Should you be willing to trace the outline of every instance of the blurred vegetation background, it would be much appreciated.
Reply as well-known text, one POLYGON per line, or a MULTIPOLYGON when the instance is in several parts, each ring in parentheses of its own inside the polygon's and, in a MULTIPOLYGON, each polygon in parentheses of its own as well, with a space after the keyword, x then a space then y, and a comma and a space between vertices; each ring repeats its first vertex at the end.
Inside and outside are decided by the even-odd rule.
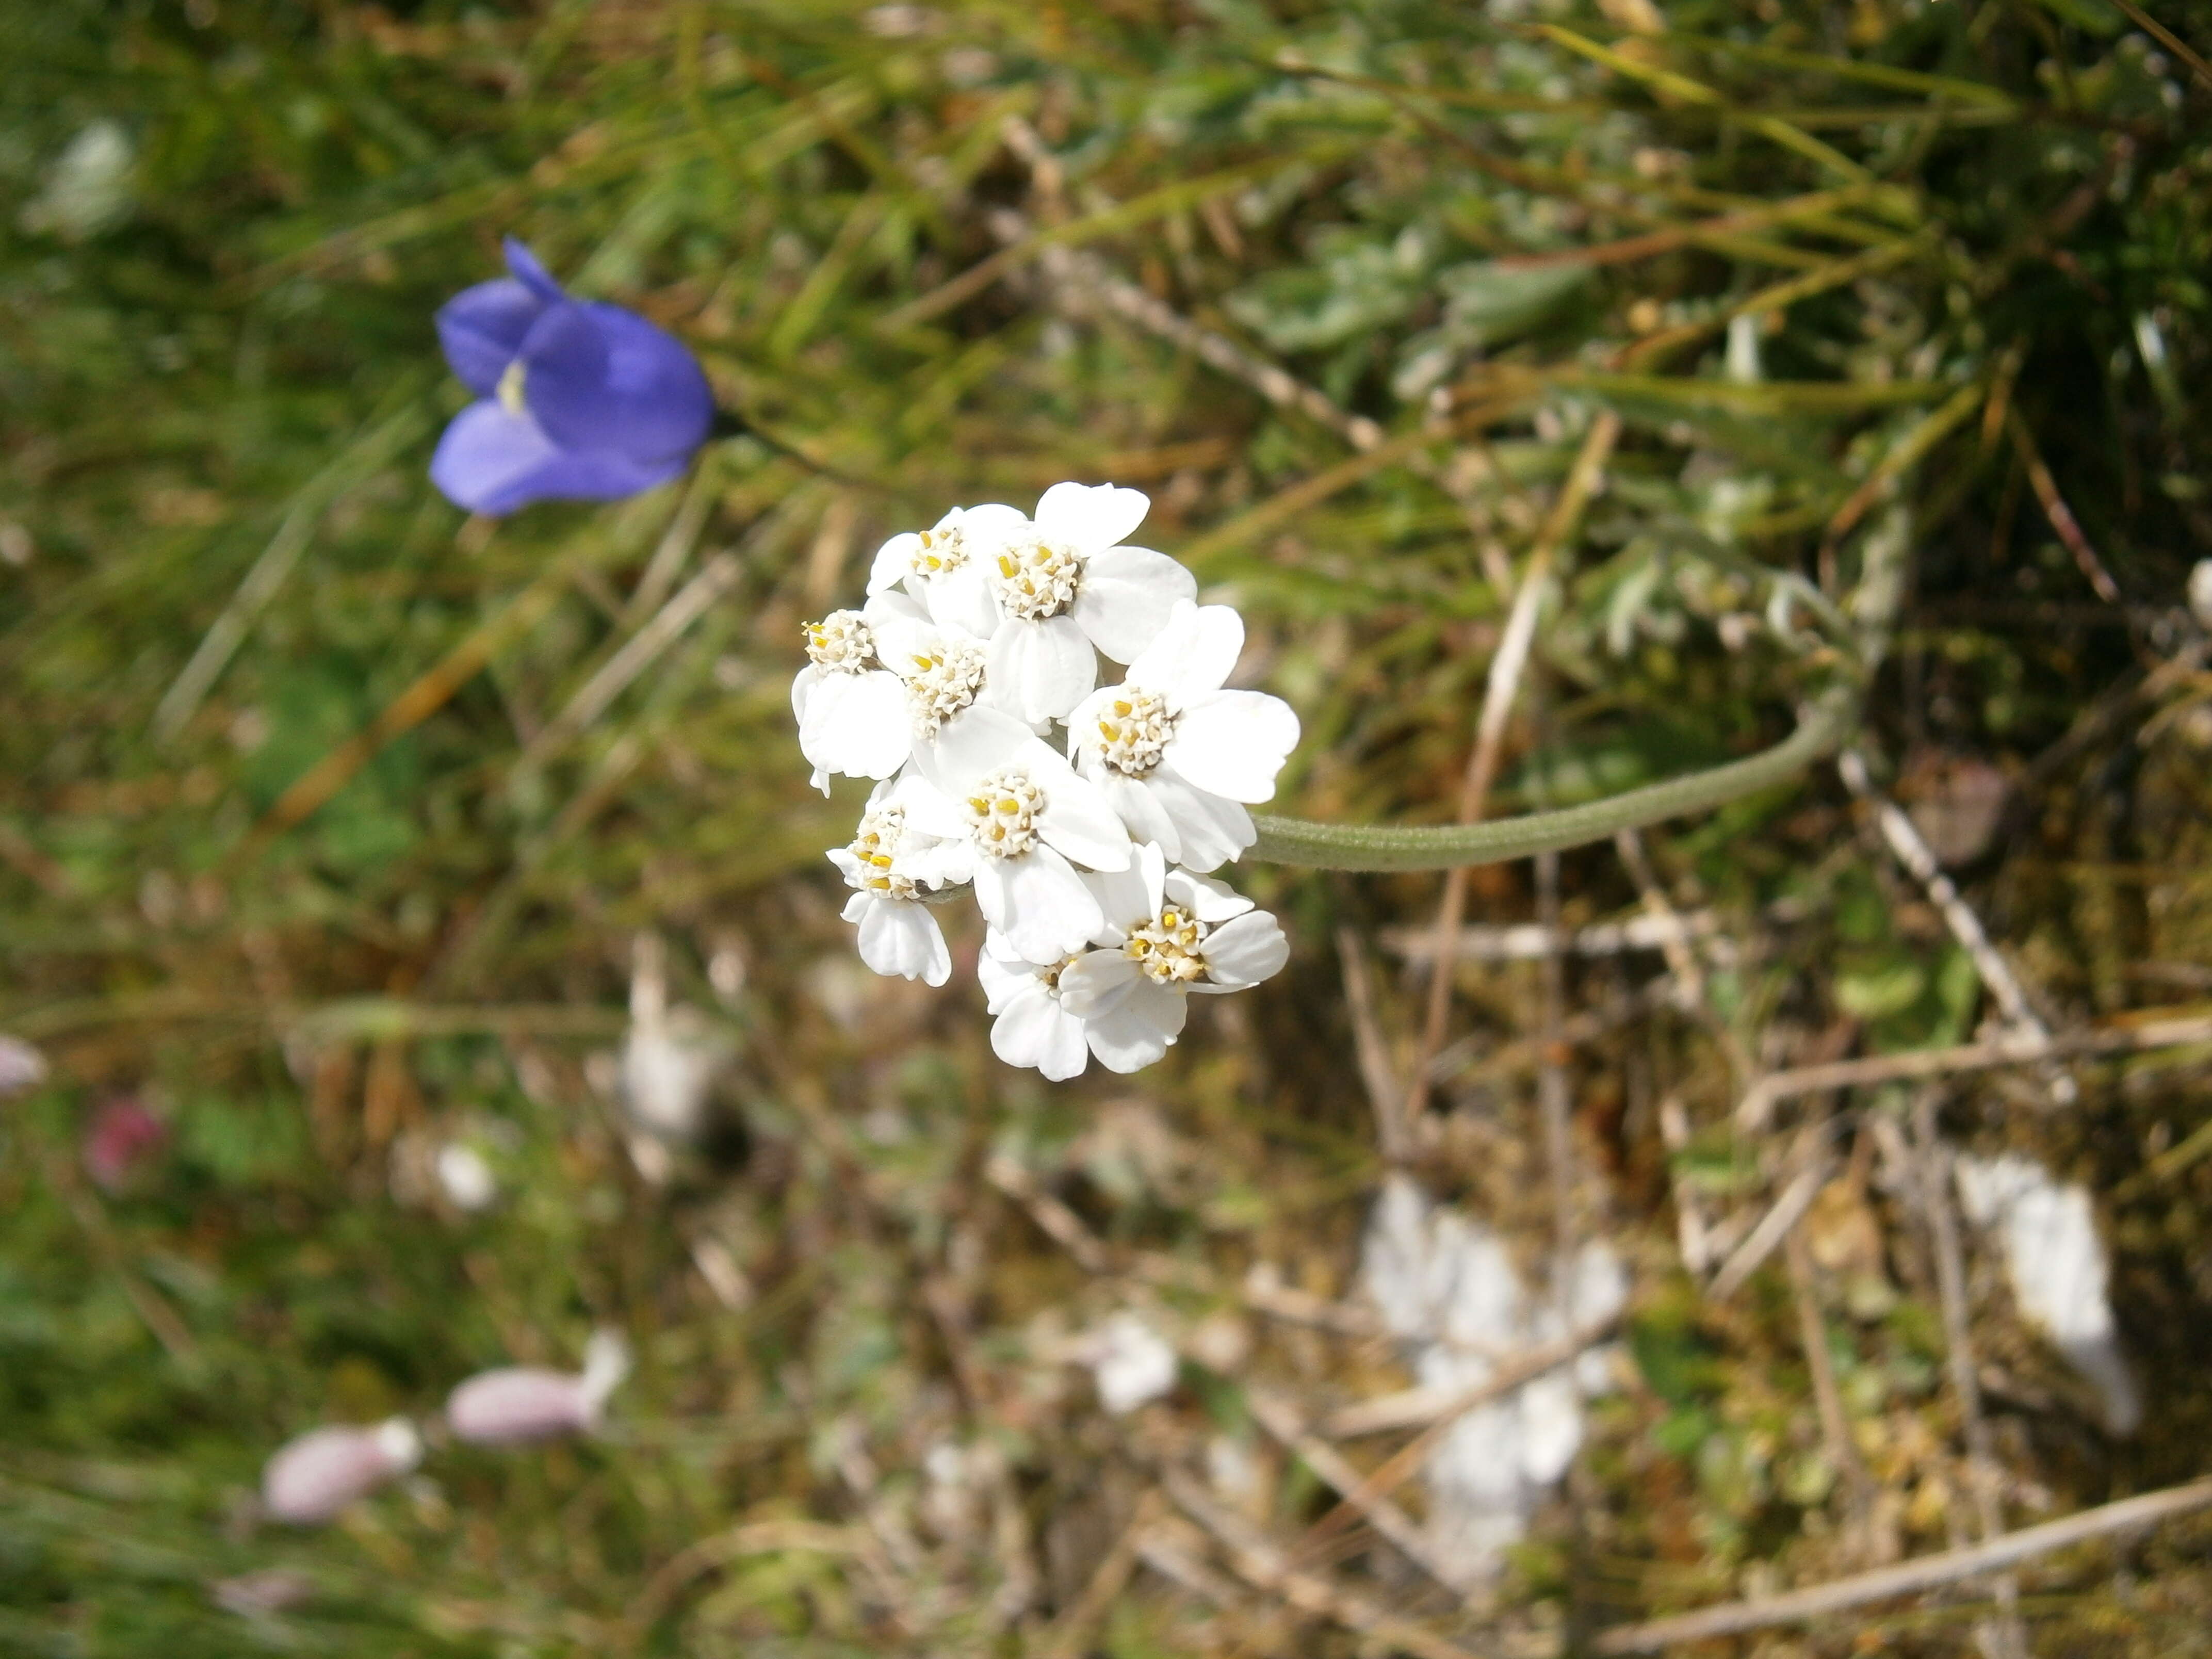
MULTIPOLYGON (((1936 1278, 1888 1158, 1916 1104, 1899 1085, 1825 1102, 1840 1159, 1808 1222, 1809 1279, 1770 1261, 1731 1298, 1707 1295, 1678 1253, 1680 1194, 1755 1218, 1786 1183, 1800 1101, 1763 1137, 1729 1127, 1753 1073, 1966 1042, 1994 1010, 1967 953, 1834 771, 1644 836, 1649 888, 1613 847, 1474 873, 1472 921, 1579 926, 1674 907, 1729 949, 1466 963, 1432 1099, 1395 1164, 1540 1260, 1554 1224, 1538 1074, 1568 1103, 1576 1223, 1629 1265, 1627 1340, 1573 1474, 1489 1593, 1449 1595, 1362 1523, 1291 1557, 1310 1578, 1407 1622, 1364 1638, 1163 1498, 1199 1481, 1257 1539, 1290 1547, 1334 1498, 1254 1416, 1261 1389, 1318 1413, 1407 1386, 1400 1355, 1361 1322, 1358 1236, 1387 1172, 1375 1125, 1422 1055, 1423 978, 1394 928, 1429 925, 1438 880, 1237 870, 1295 939, 1280 981, 1212 1007, 1154 1071, 1052 1086, 996 1063, 972 981, 931 994, 860 967, 820 849, 847 838, 860 792, 810 793, 787 711, 801 619, 855 599, 882 538, 1070 477, 1151 493, 1145 536, 1248 617, 1246 679, 1292 700, 1305 723, 1285 809, 1340 821, 1450 818, 1508 590, 1594 421, 1623 432, 1544 617, 1493 811, 1590 798, 1771 743, 1834 657, 1802 624, 1826 603, 1875 635, 1865 755, 1938 852, 2052 1030, 2193 1011, 2212 988, 2211 689, 2187 576, 2212 550, 2211 342, 2212 15, 2167 3, 2162 42, 2110 0, 1054 0, 1031 6, 636 0, 413 6, 11 0, 0 23, 0 1030, 40 1045, 52 1075, 0 1109, 0 1653, 654 1654, 1545 1652, 1615 1624, 1838 1573, 1955 1539, 1970 1483, 1936 1278), (464 395, 436 357, 434 308, 495 268, 511 232, 581 293, 637 307, 694 346, 726 405, 820 468, 747 437, 717 442, 684 483, 624 504, 466 521, 424 479, 428 446, 464 395), (257 1525, 250 1498, 268 1453, 312 1425, 433 1414, 454 1382, 508 1360, 573 1366, 596 1325, 626 1332, 640 1359, 599 1438, 501 1455, 452 1447, 320 1533, 257 1525), (690 1053, 720 1056, 711 1133, 664 1146, 625 1118, 616 1054, 661 981, 690 1053), (1181 1386, 1133 1414, 1100 1409, 1084 1335, 1130 1308, 1176 1342, 1181 1386), (490 1168, 499 1197, 469 1210, 434 1168, 459 1144, 490 1168), (1865 1482, 1820 1422, 1823 1370, 1865 1482)), ((1972 1247, 1975 1343, 2008 1516, 2021 1523, 2193 1477, 2212 1430, 2212 1161, 2198 1161, 2212 1042, 2081 1065, 2069 1106, 2030 1067, 1959 1079, 1932 1103, 1952 1144, 2026 1154, 2094 1192, 2145 1421, 2118 1437, 1972 1247)), ((2040 1562, 2021 1587, 2035 1651, 2206 1652, 2212 1522, 2040 1562)), ((1971 1651, 1977 1608, 1941 1602, 1745 1639, 1745 1652, 1971 1651)))

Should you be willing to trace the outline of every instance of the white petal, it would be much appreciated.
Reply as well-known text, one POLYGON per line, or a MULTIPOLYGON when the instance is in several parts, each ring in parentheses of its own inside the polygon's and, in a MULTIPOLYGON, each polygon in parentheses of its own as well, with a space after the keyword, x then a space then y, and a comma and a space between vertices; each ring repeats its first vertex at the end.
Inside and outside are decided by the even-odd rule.
POLYGON ((1253 910, 1253 901, 1219 881, 1184 869, 1167 871, 1164 882, 1164 901, 1182 907, 1211 927, 1253 910))
POLYGON ((1103 945, 1119 946, 1126 941, 1127 931, 1155 918, 1158 906, 1150 900, 1140 851, 1125 871, 1101 873, 1084 872, 1084 879, 1099 902, 1105 921, 1093 941, 1103 945))
POLYGON ((1131 684, 1169 693, 1180 706, 1224 685, 1243 649, 1244 627, 1235 609, 1224 605, 1199 606, 1187 600, 1177 600, 1161 634, 1129 665, 1127 678, 1131 684))
POLYGON ((1103 793, 1040 742, 1021 757, 1032 780, 1044 792, 1045 804, 1036 820, 1036 830, 1048 844, 1094 871, 1110 872, 1128 867, 1132 851, 1127 831, 1103 793))
MULTIPOLYGON (((1250 815, 1237 803, 1193 786, 1164 764, 1142 781, 1126 780, 1149 799, 1155 811, 1172 827, 1172 834, 1152 836, 1175 861, 1194 872, 1209 872, 1237 858, 1257 840, 1250 815)), ((1113 794, 1117 809, 1121 807, 1123 796, 1113 794)))
POLYGON ((967 561, 952 571, 930 579, 923 585, 930 616, 941 625, 958 629, 982 638, 989 638, 999 624, 998 605, 986 577, 984 562, 971 553, 967 561))
POLYGON ((987 998, 987 1012, 996 1015, 1032 987, 1042 987, 1032 964, 1007 961, 991 947, 1004 944, 994 932, 977 960, 977 975, 987 998))
POLYGON ((1086 1021, 1085 1037, 1092 1051, 1108 1069, 1124 1074, 1157 1062, 1180 1034, 1188 1012, 1185 997, 1146 981, 1140 981, 1121 1006, 1104 1016, 1086 1021))
POLYGON ((975 886, 978 902, 985 916, 1026 959, 1050 963, 1084 948, 1103 922, 1097 901, 1073 868, 1049 846, 1039 845, 1014 859, 982 858, 977 861, 975 886))
POLYGON ((794 720, 803 727, 808 702, 812 689, 823 677, 819 668, 811 662, 798 672, 793 680, 791 695, 794 720))
POLYGON ((1226 991, 1248 988, 1279 973, 1287 962, 1288 945, 1275 918, 1269 913, 1256 910, 1232 919, 1212 931, 1202 944, 1211 985, 1201 981, 1194 989, 1226 991))
POLYGON ((831 794, 829 773, 818 767, 813 769, 810 775, 810 786, 818 790, 826 798, 831 794))
MULTIPOLYGON (((1173 810, 1173 796, 1158 789, 1158 774, 1144 780, 1132 778, 1101 766, 1084 769, 1099 787, 1126 828, 1130 839, 1136 843, 1156 842, 1167 858, 1181 863, 1192 862, 1183 845, 1179 824, 1173 810)), ((1185 794, 1189 793, 1188 786, 1178 786, 1185 794)))
POLYGON ((1091 487, 1064 482, 1048 489, 1040 501, 1034 519, 1038 533, 1044 540, 1068 544, 1085 555, 1093 554, 1120 543, 1141 523, 1149 509, 1149 499, 1142 492, 1110 485, 1091 487))
POLYGON ((1279 698, 1254 691, 1217 691, 1202 696, 1182 711, 1162 757, 1182 776, 1203 789, 1243 803, 1261 803, 1273 799, 1276 777, 1299 737, 1299 724, 1294 712, 1279 698))
POLYGON ((861 617, 872 632, 879 633, 886 626, 903 623, 927 623, 927 615, 923 607, 908 592, 892 589, 872 593, 862 608, 861 617))
POLYGON ((904 678, 912 677, 921 666, 917 659, 940 651, 949 631, 933 622, 917 603, 901 592, 877 595, 870 599, 862 613, 873 635, 878 659, 889 670, 904 678))
POLYGON ((1135 963, 1119 950, 1090 951, 1062 970, 1060 980, 1061 1006, 1079 1018, 1093 1021, 1119 1007, 1134 991, 1141 977, 1135 963))
POLYGON ((859 948, 864 963, 878 974, 923 980, 931 986, 941 986, 950 978, 950 955, 935 919, 926 907, 911 902, 879 899, 860 921, 859 948))
POLYGON ((1176 601, 1194 599, 1197 584, 1190 573, 1168 556, 1146 549, 1116 546, 1090 558, 1071 613, 1100 651, 1115 662, 1128 663, 1139 657, 1166 626, 1176 601))
POLYGON ((957 803, 917 773, 911 772, 900 778, 892 799, 905 811, 908 831, 965 843, 969 832, 968 820, 957 803))
POLYGON ((885 592, 898 586, 912 573, 912 555, 920 548, 920 538, 916 533, 909 532, 893 536, 884 543, 875 556, 872 567, 867 589, 871 596, 885 592))
POLYGON ((811 690, 800 729, 801 751, 811 765, 833 773, 878 779, 888 778, 905 763, 912 749, 903 684, 896 676, 878 670, 855 674, 840 672, 823 677, 811 690))
POLYGON ((972 562, 988 564, 988 555, 1010 542, 1019 538, 1030 526, 1028 515, 1006 504, 985 503, 958 510, 959 524, 967 540, 972 562))
POLYGON ((1089 694, 1097 682, 1097 662, 1090 641, 1072 617, 1062 615, 1030 622, 1011 617, 1001 619, 990 638, 986 678, 1000 704, 1024 720, 1034 723, 1063 717, 1089 694))
POLYGON ((866 916, 872 908, 879 902, 876 895, 866 891, 854 891, 848 899, 842 912, 842 918, 848 923, 858 923, 866 916))
POLYGON ((1058 1082, 1080 1074, 1088 1061, 1084 1022, 1064 1012, 1058 1000, 1034 979, 1032 991, 1009 1002, 992 1028, 992 1046, 998 1057, 1010 1065, 1036 1067, 1046 1079, 1058 1082))
POLYGON ((970 793, 975 783, 990 772, 1012 761, 1037 739, 1029 726, 1003 710, 972 706, 943 726, 933 743, 920 746, 916 753, 917 769, 926 779, 954 799, 970 793))
POLYGON ((1146 885, 1147 905, 1146 915, 1147 921, 1158 915, 1164 904, 1166 863, 1162 849, 1153 843, 1138 848, 1136 865, 1142 872, 1146 885))

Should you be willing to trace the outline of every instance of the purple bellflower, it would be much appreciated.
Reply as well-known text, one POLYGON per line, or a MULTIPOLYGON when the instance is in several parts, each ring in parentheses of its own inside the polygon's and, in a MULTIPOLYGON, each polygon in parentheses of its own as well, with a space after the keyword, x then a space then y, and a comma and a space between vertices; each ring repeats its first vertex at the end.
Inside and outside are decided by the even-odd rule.
POLYGON ((455 504, 477 513, 501 515, 542 499, 611 501, 635 495, 679 475, 708 434, 715 416, 712 392, 695 357, 677 338, 630 311, 610 304, 570 300, 524 244, 511 236, 504 244, 510 276, 472 285, 441 307, 435 321, 444 353, 454 373, 480 397, 447 426, 431 463, 431 480, 455 504))

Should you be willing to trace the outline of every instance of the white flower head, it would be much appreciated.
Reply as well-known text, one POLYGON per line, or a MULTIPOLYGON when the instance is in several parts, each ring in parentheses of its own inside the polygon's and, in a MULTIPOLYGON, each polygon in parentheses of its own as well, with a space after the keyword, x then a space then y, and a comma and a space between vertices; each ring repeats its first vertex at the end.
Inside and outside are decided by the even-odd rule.
POLYGON ((1092 878, 1105 920, 1097 936, 1103 947, 1086 951, 1059 973, 1057 988, 1061 1009, 1085 1022, 1086 1041, 1104 1066, 1115 1072, 1133 1072, 1159 1060, 1184 1027, 1188 993, 1219 994, 1248 988, 1279 972, 1287 961, 1288 944, 1274 918, 1219 883, 1186 870, 1169 868, 1158 844, 1146 844, 1126 874, 1092 878))
POLYGON ((952 508, 931 530, 894 536, 877 552, 867 588, 872 598, 902 586, 935 619, 988 640, 998 623, 998 607, 988 580, 989 561, 1000 545, 1027 525, 1025 516, 1012 507, 988 503, 971 508, 952 508))
POLYGON ((972 860, 963 842, 927 834, 912 823, 911 802, 929 787, 910 773, 896 781, 881 784, 872 793, 852 843, 827 854, 854 891, 843 911, 843 920, 858 924, 860 953, 867 966, 880 975, 922 980, 931 986, 942 986, 951 976, 951 957, 939 924, 928 908, 935 896, 967 881, 972 860))
POLYGON ((1094 692, 1069 714, 1070 745, 1080 769, 1104 790, 1136 842, 1157 842, 1168 861, 1200 872, 1213 870, 1253 844, 1256 836, 1245 805, 1272 799, 1277 775, 1299 738, 1299 721, 1286 702, 1264 693, 1223 689, 1243 647, 1243 624, 1233 608, 1178 600, 1162 633, 1128 666, 1123 684, 1094 692))
POLYGON ((1165 625, 1176 601, 1195 598, 1195 582, 1189 572, 1163 554, 1121 543, 1142 520, 1150 505, 1143 493, 1109 485, 1090 487, 1066 482, 1051 487, 1040 500, 1035 518, 1010 529, 993 520, 997 544, 989 556, 985 574, 999 614, 989 642, 989 671, 1005 706, 1031 725, 1066 716, 1097 684, 1097 653, 1126 664, 1140 653, 1165 625))
POLYGON ((1048 963, 1084 948, 1105 922, 1097 899, 1074 865, 1107 872, 1127 868, 1131 853, 1126 832, 1103 795, 1021 722, 995 709, 978 708, 948 726, 919 763, 935 789, 914 789, 908 802, 911 822, 925 834, 964 843, 972 854, 971 879, 984 917, 1025 960, 1048 963))
POLYGON ((794 678, 792 695, 802 752, 814 769, 813 782, 827 794, 829 775, 884 779, 903 765, 911 750, 906 736, 906 694, 901 677, 888 671, 879 658, 874 629, 866 613, 842 609, 804 627, 809 663, 794 678))

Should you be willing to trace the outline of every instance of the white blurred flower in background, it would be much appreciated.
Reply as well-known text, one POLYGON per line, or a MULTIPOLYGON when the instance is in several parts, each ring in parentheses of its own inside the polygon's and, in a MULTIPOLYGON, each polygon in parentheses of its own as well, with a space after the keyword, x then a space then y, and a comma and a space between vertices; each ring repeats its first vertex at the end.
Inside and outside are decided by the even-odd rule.
POLYGON ((264 1468, 262 1504, 269 1517, 287 1524, 303 1526, 324 1524, 392 1478, 410 1472, 420 1461, 422 1447, 420 1435, 406 1419, 395 1417, 374 1426, 325 1426, 308 1431, 282 1446, 264 1468))
POLYGON ((457 1438, 477 1445, 505 1445, 593 1431, 599 1426, 605 1401, 629 1372, 632 1358, 627 1343, 616 1332, 601 1330, 591 1338, 581 1373, 571 1374, 541 1367, 501 1367, 471 1376, 452 1390, 446 1408, 446 1421, 457 1438))
POLYGON ((119 122, 103 117, 82 128, 52 165, 38 194, 21 209, 17 223, 27 234, 52 234, 68 242, 81 241, 120 223, 132 211, 137 152, 128 132, 119 122))
MULTIPOLYGON (((1391 1334, 1404 1343, 1419 1384, 1454 1392, 1479 1387, 1517 1357, 1567 1335, 1557 1294, 1531 1294, 1501 1237, 1487 1225, 1432 1201, 1408 1178, 1393 1176, 1377 1203, 1363 1243, 1364 1282, 1391 1334)), ((1538 1503, 1568 1468, 1583 1440, 1583 1399, 1610 1389, 1610 1368, 1603 1351, 1594 1349, 1456 1419, 1427 1460, 1425 1473, 1431 1504, 1427 1528, 1437 1555, 1470 1588, 1492 1579, 1503 1565, 1504 1551, 1522 1538, 1538 1503)), ((1626 1304, 1627 1283, 1617 1255, 1602 1241, 1591 1241, 1578 1251, 1565 1298, 1566 1320, 1579 1330, 1613 1318, 1626 1304)))
POLYGON ((499 1189, 495 1175, 480 1151, 463 1141, 454 1141, 440 1147, 433 1161, 433 1169, 440 1187, 451 1204, 465 1212, 476 1213, 488 1209, 498 1200, 499 1189))
POLYGON ((0 1100, 28 1091, 45 1081, 50 1072, 43 1054, 32 1044, 15 1037, 0 1033, 0 1100))
POLYGON ((1125 1414, 1170 1393, 1176 1384, 1179 1367, 1176 1350, 1138 1315, 1125 1311, 1111 1316, 1085 1345, 1100 1402, 1110 1414, 1125 1414))
POLYGON ((1959 1157, 1954 1168, 1962 1209, 1972 1222, 1996 1233, 2015 1301, 2023 1316, 2039 1327, 2100 1396, 2106 1426, 2116 1436, 2131 1436, 2142 1424, 2142 1404, 2133 1371, 2121 1345, 2109 1297, 2107 1256, 2096 1229, 2092 1198, 2085 1186, 2059 1182, 2039 1164, 2014 1153, 1991 1158, 1959 1157))

